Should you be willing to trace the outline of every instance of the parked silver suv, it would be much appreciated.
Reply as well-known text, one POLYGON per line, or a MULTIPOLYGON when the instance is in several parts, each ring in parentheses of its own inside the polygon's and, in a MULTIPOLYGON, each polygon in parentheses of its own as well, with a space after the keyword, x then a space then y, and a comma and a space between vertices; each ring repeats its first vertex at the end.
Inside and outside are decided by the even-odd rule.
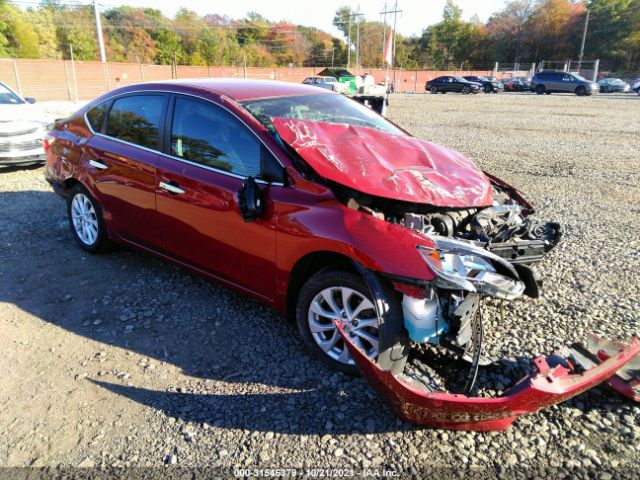
POLYGON ((540 71, 531 79, 531 89, 540 95, 544 94, 559 93, 574 93, 579 96, 590 95, 599 92, 599 87, 597 83, 585 79, 578 74, 562 71, 540 71))

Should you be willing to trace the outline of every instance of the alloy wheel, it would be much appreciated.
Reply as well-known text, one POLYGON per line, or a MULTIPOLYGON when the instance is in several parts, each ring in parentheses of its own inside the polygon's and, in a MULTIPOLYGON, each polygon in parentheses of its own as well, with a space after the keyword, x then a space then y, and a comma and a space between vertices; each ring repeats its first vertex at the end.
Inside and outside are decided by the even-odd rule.
POLYGON ((343 364, 353 365, 354 362, 342 338, 335 325, 334 320, 340 322, 346 334, 350 336, 354 343, 373 359, 377 358, 379 351, 379 324, 375 307, 369 299, 356 290, 346 287, 330 287, 319 292, 313 299, 309 307, 307 318, 309 329, 314 340, 321 349, 331 358, 343 364))
POLYGON ((78 193, 73 197, 71 205, 71 214, 74 231, 80 240, 87 246, 92 246, 96 241, 98 237, 98 220, 95 209, 90 199, 82 193, 78 193))

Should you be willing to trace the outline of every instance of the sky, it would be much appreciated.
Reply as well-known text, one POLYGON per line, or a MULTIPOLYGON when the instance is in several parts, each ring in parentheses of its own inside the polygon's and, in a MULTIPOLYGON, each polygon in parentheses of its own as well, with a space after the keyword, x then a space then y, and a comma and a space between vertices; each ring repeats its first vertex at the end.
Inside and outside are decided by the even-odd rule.
MULTIPOLYGON (((355 0, 351 2, 342 0, 193 0, 181 4, 173 0, 107 0, 103 2, 98 0, 98 4, 104 9, 114 5, 123 5, 158 8, 167 16, 172 17, 182 5, 201 14, 214 13, 228 16, 235 19, 242 18, 250 11, 255 11, 272 21, 287 20, 294 23, 319 28, 339 37, 339 33, 332 23, 335 12, 341 6, 350 6, 356 11, 359 5, 361 12, 365 14, 365 19, 371 21, 382 20, 380 13, 385 5, 385 0, 355 0)), ((397 31, 404 35, 418 35, 429 25, 440 21, 445 0, 398 0, 398 7, 404 12, 397 17, 397 31)), ((456 0, 455 3, 463 9, 463 18, 468 19, 477 14, 482 21, 486 21, 490 15, 504 6, 506 0, 456 0)), ((396 0, 387 0, 388 7, 396 0)))

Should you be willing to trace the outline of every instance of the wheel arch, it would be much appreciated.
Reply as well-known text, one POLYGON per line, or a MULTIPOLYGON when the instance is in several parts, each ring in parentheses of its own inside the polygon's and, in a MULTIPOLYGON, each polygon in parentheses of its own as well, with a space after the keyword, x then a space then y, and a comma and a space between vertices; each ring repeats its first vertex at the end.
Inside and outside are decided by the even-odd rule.
POLYGON ((289 276, 286 297, 286 318, 290 321, 295 323, 295 313, 298 296, 304 284, 315 274, 323 270, 338 269, 352 273, 360 274, 354 266, 353 259, 346 255, 333 251, 323 250, 308 253, 300 258, 294 265, 289 276))

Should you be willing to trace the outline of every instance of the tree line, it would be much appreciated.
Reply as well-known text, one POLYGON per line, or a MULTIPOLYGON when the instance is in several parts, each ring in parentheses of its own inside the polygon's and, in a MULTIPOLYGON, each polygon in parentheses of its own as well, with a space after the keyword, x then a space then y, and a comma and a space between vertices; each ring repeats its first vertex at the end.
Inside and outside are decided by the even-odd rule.
MULTIPOLYGON (((359 24, 347 21, 351 11, 345 6, 335 13, 334 24, 344 36, 339 38, 321 30, 284 21, 274 22, 253 11, 240 20, 217 14, 201 15, 182 7, 173 18, 166 18, 159 9, 121 6, 102 11, 101 17, 106 53, 109 61, 194 65, 303 66, 345 65, 350 50, 351 66, 358 60, 363 67, 381 67, 384 27, 381 22, 361 20, 359 24)), ((577 59, 587 12, 589 19, 584 55, 585 60, 599 58, 608 68, 625 70, 640 69, 640 0, 514 0, 505 2, 505 6, 484 22, 475 17, 468 21, 463 19, 461 10, 453 0, 447 0, 440 22, 426 27, 420 35, 412 36, 397 35, 395 64, 406 69, 485 66, 496 61, 509 63, 577 59)), ((44 0, 40 3, 0 0, 0 57, 59 59, 70 59, 72 45, 75 60, 94 60, 99 58, 93 6, 64 3, 60 0, 44 0)))

